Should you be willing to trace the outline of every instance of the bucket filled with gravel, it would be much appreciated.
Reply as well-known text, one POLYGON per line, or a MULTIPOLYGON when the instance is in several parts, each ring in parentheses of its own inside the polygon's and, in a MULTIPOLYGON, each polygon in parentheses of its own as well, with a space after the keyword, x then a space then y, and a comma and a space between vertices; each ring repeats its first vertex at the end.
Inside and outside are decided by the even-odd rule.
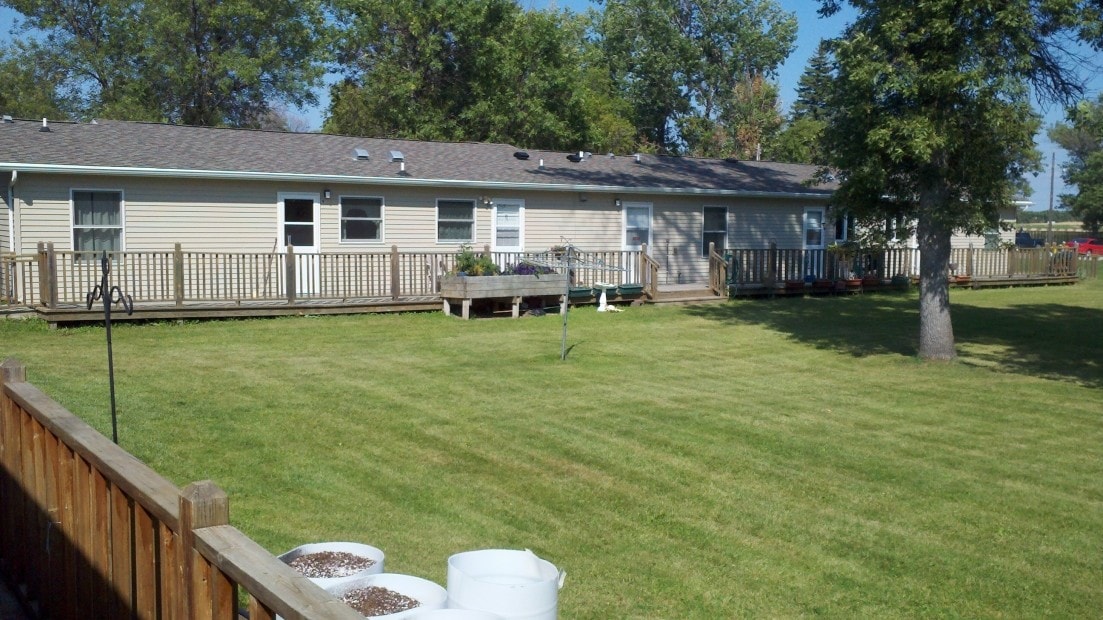
POLYGON ((431 581, 415 576, 393 573, 382 573, 354 579, 326 588, 329 593, 369 619, 400 620, 430 610, 435 610, 443 608, 447 599, 447 593, 443 587, 431 581))
POLYGON ((384 568, 384 553, 379 549, 369 545, 349 542, 321 542, 302 545, 279 556, 281 560, 321 587, 327 588, 370 575, 382 573, 384 568))

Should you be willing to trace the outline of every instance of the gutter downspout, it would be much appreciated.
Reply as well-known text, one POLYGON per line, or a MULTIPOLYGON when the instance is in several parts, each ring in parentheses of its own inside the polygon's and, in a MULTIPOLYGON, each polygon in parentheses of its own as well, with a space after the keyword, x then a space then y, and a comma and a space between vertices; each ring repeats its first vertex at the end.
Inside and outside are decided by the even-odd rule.
POLYGON ((18 171, 13 169, 11 174, 11 178, 8 186, 7 199, 7 208, 9 243, 9 251, 13 253, 18 253, 15 244, 14 190, 18 177, 18 171))

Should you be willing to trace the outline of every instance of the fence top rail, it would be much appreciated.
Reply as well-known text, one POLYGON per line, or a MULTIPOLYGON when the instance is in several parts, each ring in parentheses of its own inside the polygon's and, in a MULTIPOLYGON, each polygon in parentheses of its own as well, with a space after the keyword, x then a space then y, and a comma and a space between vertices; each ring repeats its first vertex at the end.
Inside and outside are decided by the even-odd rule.
POLYGON ((195 530, 196 548, 206 559, 256 599, 286 620, 308 620, 322 618, 329 620, 363 620, 363 616, 329 594, 287 564, 277 558, 231 525, 218 525, 195 530))
POLYGON ((89 463, 112 484, 139 503, 162 523, 174 531, 179 531, 179 492, 177 487, 63 407, 31 384, 24 382, 3 383, 4 393, 83 459, 89 463))

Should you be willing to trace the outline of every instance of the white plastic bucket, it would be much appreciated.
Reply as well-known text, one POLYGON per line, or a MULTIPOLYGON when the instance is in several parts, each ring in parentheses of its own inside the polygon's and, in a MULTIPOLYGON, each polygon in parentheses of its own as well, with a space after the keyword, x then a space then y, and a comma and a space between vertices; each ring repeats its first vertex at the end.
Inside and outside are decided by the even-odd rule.
POLYGON ((472 610, 450 609, 440 609, 421 612, 409 617, 409 620, 502 620, 501 616, 489 612, 472 610))
POLYGON ((289 564, 298 557, 321 552, 343 552, 370 559, 375 562, 372 566, 347 576, 326 578, 310 578, 310 580, 324 589, 352 580, 383 572, 384 566, 384 552, 377 548, 366 544, 348 542, 322 542, 302 545, 277 557, 282 561, 289 564))
POLYGON ((451 556, 448 561, 447 584, 449 608, 492 612, 506 620, 556 620, 558 592, 566 576, 551 563, 538 557, 532 551, 489 549, 459 553, 451 556))
POLYGON ((435 582, 415 576, 393 573, 381 573, 359 578, 326 588, 326 591, 339 599, 346 593, 352 590, 373 586, 382 587, 419 601, 419 607, 395 613, 368 617, 389 620, 409 619, 415 615, 430 610, 436 610, 445 607, 447 596, 445 589, 435 582))

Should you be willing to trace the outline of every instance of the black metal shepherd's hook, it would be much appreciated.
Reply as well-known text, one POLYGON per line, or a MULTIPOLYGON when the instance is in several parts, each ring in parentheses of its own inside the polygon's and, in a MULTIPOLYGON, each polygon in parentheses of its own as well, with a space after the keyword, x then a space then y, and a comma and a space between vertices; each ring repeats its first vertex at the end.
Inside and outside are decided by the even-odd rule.
POLYGON ((103 299, 108 361, 111 411, 112 437, 113 442, 118 444, 117 430, 115 389, 111 329, 111 308, 113 304, 121 303, 128 316, 133 313, 133 305, 131 296, 124 294, 118 286, 108 288, 108 276, 110 272, 110 263, 106 251, 104 251, 101 260, 102 276, 100 284, 86 295, 87 307, 90 311, 95 300, 103 299))

